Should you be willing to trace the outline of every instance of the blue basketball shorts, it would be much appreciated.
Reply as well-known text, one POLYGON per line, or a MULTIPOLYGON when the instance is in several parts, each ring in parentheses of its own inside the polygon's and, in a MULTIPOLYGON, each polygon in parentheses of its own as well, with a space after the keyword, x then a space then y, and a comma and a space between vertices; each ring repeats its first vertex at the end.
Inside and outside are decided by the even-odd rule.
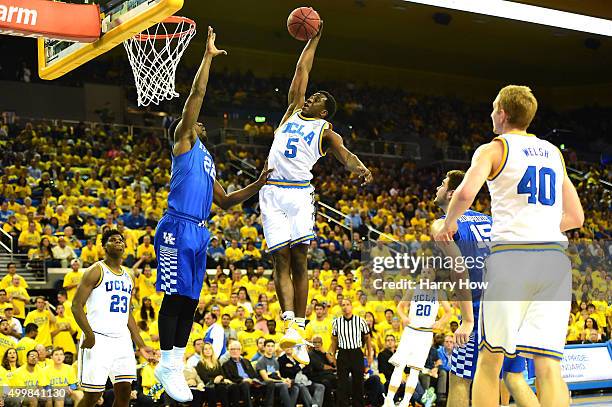
POLYGON ((206 271, 206 264, 207 250, 210 239, 210 234, 204 221, 173 211, 169 210, 158 223, 154 241, 155 250, 158 264, 156 290, 161 291, 168 295, 182 295, 194 299, 199 299, 206 271))

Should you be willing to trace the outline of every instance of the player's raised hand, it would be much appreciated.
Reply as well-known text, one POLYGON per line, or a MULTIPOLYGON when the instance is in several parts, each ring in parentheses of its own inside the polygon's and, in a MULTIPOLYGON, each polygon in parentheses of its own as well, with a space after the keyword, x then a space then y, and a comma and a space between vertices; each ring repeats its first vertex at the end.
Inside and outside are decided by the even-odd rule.
POLYGON ((91 349, 95 344, 95 336, 93 333, 90 335, 84 333, 84 337, 81 346, 82 349, 91 349))
POLYGON ((264 166, 256 183, 259 187, 263 187, 266 183, 269 176, 274 170, 272 167, 272 169, 268 168, 268 162, 266 159, 264 166))
POLYGON ((458 229, 457 222, 450 223, 445 220, 439 229, 433 231, 433 237, 435 241, 453 241, 453 237, 458 229))
POLYGON ((319 30, 315 36, 312 38, 320 38, 322 34, 323 29, 323 25, 324 21, 322 20, 320 20, 320 23, 319 30))
POLYGON ((465 346, 468 342, 474 326, 473 322, 466 321, 462 321, 462 322, 454 334, 455 340, 455 344, 460 347, 465 346))
POLYGON ((206 50, 206 54, 215 57, 219 55, 227 55, 227 52, 224 50, 220 50, 215 46, 216 34, 213 29, 213 28, 209 26, 208 29, 207 46, 206 50))
POLYGON ((359 173, 359 178, 360 176, 363 180, 361 186, 365 186, 373 181, 373 176, 371 172, 367 167, 363 166, 358 169, 359 173))

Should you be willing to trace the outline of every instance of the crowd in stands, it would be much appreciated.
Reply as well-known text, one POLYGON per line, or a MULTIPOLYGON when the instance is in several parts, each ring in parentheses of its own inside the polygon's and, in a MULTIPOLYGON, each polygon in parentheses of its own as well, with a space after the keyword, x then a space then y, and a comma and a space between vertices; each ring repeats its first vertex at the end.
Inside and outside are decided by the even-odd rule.
MULTIPOLYGON (((337 380, 334 359, 327 354, 331 341, 331 319, 341 315, 340 300, 351 299, 354 314, 364 318, 372 330, 377 361, 365 371, 367 403, 381 405, 377 382, 384 386, 392 370, 387 361, 398 345, 403 326, 395 310, 401 296, 363 290, 372 277, 371 270, 359 262, 373 244, 405 245, 412 253, 427 250, 431 222, 443 214, 432 202, 446 169, 441 167, 423 167, 414 162, 391 162, 380 159, 366 160, 376 181, 366 189, 329 159, 322 160, 314 169, 317 198, 344 214, 339 225, 320 215, 316 218, 316 239, 310 243, 308 265, 311 273, 307 333, 314 346, 310 351, 311 363, 303 369, 290 353, 280 354, 277 345, 284 328, 280 320, 280 306, 268 270, 271 266, 257 211, 256 199, 226 211, 213 207, 209 226, 213 235, 208 254, 209 275, 202 291, 186 355, 185 373, 198 396, 194 403, 221 401, 225 406, 249 398, 268 404, 274 397, 283 405, 293 405, 296 400, 306 405, 331 405, 337 380), (204 343, 203 339, 211 329, 222 329, 226 344, 204 343)), ((0 128, 0 226, 11 237, 15 251, 27 255, 27 261, 10 263, 0 283, 0 355, 3 359, 0 379, 9 383, 31 383, 34 376, 38 385, 64 387, 73 401, 82 397, 76 385, 76 344, 80 335, 69 308, 84 269, 104 257, 100 236, 108 228, 117 228, 124 235, 127 246, 124 263, 134 271, 136 289, 132 309, 147 344, 159 350, 157 318, 163 295, 155 290, 157 264, 152 244, 157 223, 166 208, 171 161, 166 141, 146 133, 134 138, 104 126, 66 125, 60 122, 4 123, 0 128), (37 298, 17 269, 36 266, 68 268, 57 298, 37 298)), ((609 339, 612 320, 610 258, 610 193, 598 180, 609 179, 609 169, 601 165, 580 163, 570 155, 567 160, 587 175, 574 179, 585 209, 585 227, 570 233, 571 244, 568 250, 573 266, 574 300, 568 328, 567 342, 597 342, 609 339)), ((430 135, 437 140, 480 142, 488 131, 487 113, 465 108, 451 100, 421 99, 397 91, 346 86, 342 89, 330 87, 345 103, 338 118, 361 137, 380 137, 400 130, 430 135), (400 100, 398 110, 389 110, 382 100, 400 100)), ((265 102, 274 107, 283 107, 285 78, 271 78, 265 82, 251 76, 216 73, 209 84, 211 103, 252 106, 265 102)), ((436 333, 426 368, 415 394, 415 401, 432 386, 444 400, 452 335, 461 318, 455 305, 449 324, 436 333)), ((140 404, 172 404, 156 384, 152 364, 142 365, 132 397, 140 404)), ((216 161, 218 179, 229 192, 246 185, 247 177, 234 174, 221 156, 216 161)), ((488 213, 491 204, 484 192, 473 208, 488 213)), ((247 123, 254 134, 269 134, 270 125, 247 123)), ((234 151, 260 169, 263 158, 234 151)), ((113 402, 111 391, 103 396, 105 405, 113 402)), ((605 119, 591 126, 610 126, 605 119)))

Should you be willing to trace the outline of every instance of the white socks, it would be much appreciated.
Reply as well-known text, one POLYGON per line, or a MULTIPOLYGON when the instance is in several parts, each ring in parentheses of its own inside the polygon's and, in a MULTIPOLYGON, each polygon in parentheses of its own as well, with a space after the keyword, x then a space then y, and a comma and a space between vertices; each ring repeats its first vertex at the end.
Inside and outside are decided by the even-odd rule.
POLYGON ((173 367, 174 367, 181 370, 182 371, 184 363, 183 360, 186 348, 184 347, 181 348, 174 346, 171 352, 172 352, 173 367))
POLYGON ((305 328, 306 320, 305 318, 295 317, 294 320, 297 325, 302 328, 305 328))
POLYGON ((173 365, 173 354, 174 354, 173 350, 161 350, 161 354, 160 365, 167 368, 171 368, 173 365))
POLYGON ((292 320, 296 319, 295 318, 295 313, 292 311, 286 311, 284 312, 283 312, 281 317, 283 321, 292 320))

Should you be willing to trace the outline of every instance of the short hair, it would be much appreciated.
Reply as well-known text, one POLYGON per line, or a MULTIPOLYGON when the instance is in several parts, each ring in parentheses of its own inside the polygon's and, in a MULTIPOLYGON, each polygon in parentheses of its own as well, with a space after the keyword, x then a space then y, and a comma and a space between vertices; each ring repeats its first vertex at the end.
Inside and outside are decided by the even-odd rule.
POLYGON ((396 340, 395 336, 391 334, 387 334, 385 338, 385 340, 386 340, 390 338, 394 338, 392 339, 396 340))
POLYGON ((65 353, 64 349, 61 347, 54 347, 51 353, 52 357, 56 352, 60 351, 64 353, 65 353))
POLYGON ((4 293, 6 296, 7 293, 5 289, 0 289, 0 293, 4 293))
POLYGON ((61 295, 67 298, 67 291, 65 289, 61 289, 58 291, 58 295, 61 295))
POLYGON ((16 263, 12 262, 8 262, 10 263, 7 263, 6 267, 8 270, 11 266, 15 266, 16 268, 16 263))
POLYGON ((266 339, 264 343, 264 346, 266 346, 270 343, 275 344, 275 341, 272 339, 266 339))
POLYGON ((109 229, 104 232, 104 233, 101 240, 102 246, 105 246, 107 242, 110 238, 111 236, 118 235, 124 240, 124 237, 118 230, 114 229, 109 229))
POLYGON ((462 182, 465 175, 465 172, 460 170, 451 170, 446 173, 446 177, 448 178, 448 182, 447 191, 451 191, 456 190, 456 189, 461 183, 462 182))
POLYGON ((449 325, 456 324, 454 325, 459 325, 457 321, 450 321, 449 325))
POLYGON ((28 323, 25 327, 25 334, 32 333, 30 332, 38 331, 38 325, 34 323, 28 323))
POLYGON ((498 104, 497 109, 503 109, 508 116, 508 123, 522 129, 527 129, 531 123, 537 110, 538 105, 537 101, 530 88, 526 86, 508 85, 500 90, 498 97, 498 104))
POLYGON ((36 349, 32 349, 28 351, 26 355, 27 359, 31 353, 35 353, 38 357, 38 351, 36 349))
POLYGON ((206 313, 209 314, 211 317, 212 318, 215 320, 217 320, 217 315, 209 311, 206 313))
POLYGON ((314 305, 315 310, 317 307, 325 308, 322 303, 318 302, 314 305))
POLYGON ((226 316, 231 319, 231 316, 229 314, 225 313, 221 315, 222 318, 226 316))
POLYGON ((331 120, 336 113, 337 111, 337 103, 334 97, 327 91, 326 91, 321 90, 316 92, 319 93, 325 96, 326 97, 325 104, 325 109, 327 110, 328 114, 325 118, 327 120, 331 120))
POLYGON ((197 338, 193 340, 192 345, 195 346, 198 341, 204 341, 204 339, 202 338, 197 338))

